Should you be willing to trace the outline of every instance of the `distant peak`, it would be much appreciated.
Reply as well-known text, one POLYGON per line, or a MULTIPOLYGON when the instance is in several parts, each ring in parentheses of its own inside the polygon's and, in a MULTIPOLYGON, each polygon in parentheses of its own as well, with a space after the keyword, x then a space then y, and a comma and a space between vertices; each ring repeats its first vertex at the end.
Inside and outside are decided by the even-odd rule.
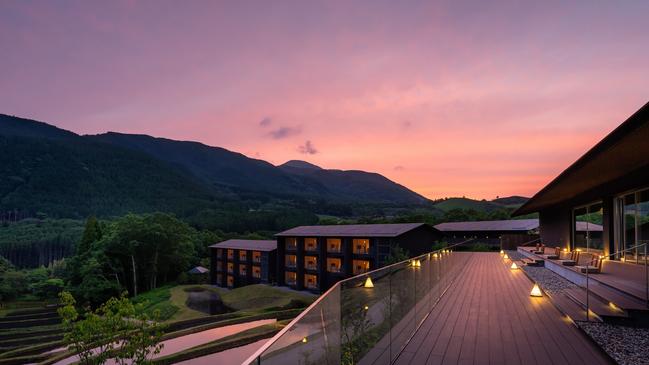
POLYGON ((322 170, 322 168, 316 165, 309 163, 305 161, 297 160, 290 160, 283 164, 278 167, 282 167, 301 168, 303 169, 322 170))

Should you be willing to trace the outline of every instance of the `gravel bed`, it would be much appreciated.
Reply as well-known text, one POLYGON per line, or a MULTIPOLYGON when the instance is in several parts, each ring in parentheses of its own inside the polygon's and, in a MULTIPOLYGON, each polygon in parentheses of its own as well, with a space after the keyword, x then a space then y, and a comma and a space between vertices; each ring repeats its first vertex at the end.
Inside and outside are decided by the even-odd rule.
MULTIPOLYGON (((596 322, 575 321, 576 325, 592 338, 607 353, 620 365, 636 365, 645 364, 649 365, 649 329, 622 326, 596 322)), ((572 288, 578 288, 578 286, 547 268, 543 267, 522 266, 522 269, 547 292, 551 295, 560 293, 564 290, 572 288)), ((506 251, 510 258, 517 260, 526 257, 515 251, 506 251)))
POLYGON ((552 271, 544 267, 523 266, 522 269, 535 281, 541 286, 543 290, 547 291, 550 295, 559 293, 566 289, 578 288, 578 286, 552 271))
POLYGON ((630 365, 649 364, 649 329, 612 325, 604 323, 590 322, 577 322, 578 326, 580 327, 591 337, 620 365, 630 365))

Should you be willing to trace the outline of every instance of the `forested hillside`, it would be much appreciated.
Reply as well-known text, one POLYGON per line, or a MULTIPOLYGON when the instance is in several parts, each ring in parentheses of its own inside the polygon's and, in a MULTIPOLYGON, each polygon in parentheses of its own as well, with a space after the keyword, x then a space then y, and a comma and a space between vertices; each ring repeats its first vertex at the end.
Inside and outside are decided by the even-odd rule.
POLYGON ((0 228, 0 255, 6 258, 15 266, 23 268, 33 268, 41 266, 46 266, 56 260, 60 260, 74 254, 76 245, 79 241, 83 230, 83 222, 78 220, 50 220, 27 219, 13 224, 6 224, 0 228))

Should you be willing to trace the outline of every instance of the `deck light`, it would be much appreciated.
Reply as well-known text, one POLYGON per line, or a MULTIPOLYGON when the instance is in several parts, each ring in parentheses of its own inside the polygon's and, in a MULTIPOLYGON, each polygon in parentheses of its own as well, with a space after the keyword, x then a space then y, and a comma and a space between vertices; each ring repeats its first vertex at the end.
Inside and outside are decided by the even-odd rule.
POLYGON ((507 260, 508 258, 509 260, 509 257, 506 253, 503 257, 503 259, 507 260))
POLYGON ((308 342, 307 337, 305 337, 302 339, 302 343, 307 343, 308 342))
POLYGON ((415 268, 421 267, 421 263, 420 260, 416 259, 418 260, 412 260, 411 262, 411 266, 415 268))
POLYGON ((435 252, 433 255, 433 258, 437 258, 438 256, 437 252, 436 254, 435 252))
POLYGON ((372 288, 374 287, 373 283, 371 279, 372 278, 368 276, 365 281, 363 286, 366 288, 372 288))
POLYGON ((539 286, 535 283, 530 293, 530 296, 535 297, 542 297, 543 295, 541 290, 539 286))
POLYGON ((510 269, 515 270, 519 268, 514 261, 513 263, 512 261, 512 264, 510 268, 510 269))
POLYGON ((500 255, 504 255, 504 250, 500 250, 500 255))
POLYGON ((369 306, 367 305, 366 305, 362 308, 366 311, 369 310, 369 306))

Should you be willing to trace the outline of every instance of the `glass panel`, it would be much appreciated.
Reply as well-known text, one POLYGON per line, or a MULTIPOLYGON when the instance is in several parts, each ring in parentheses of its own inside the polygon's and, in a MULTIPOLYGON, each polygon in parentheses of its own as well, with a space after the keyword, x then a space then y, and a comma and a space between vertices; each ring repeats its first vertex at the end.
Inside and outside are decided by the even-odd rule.
POLYGON ((603 221, 603 213, 602 204, 598 202, 587 206, 575 209, 573 213, 574 219, 574 234, 573 238, 574 248, 591 254, 583 256, 584 260, 590 260, 593 255, 601 255, 604 249, 602 237, 603 229, 602 223, 603 221))
POLYGON ((304 277, 304 284, 306 288, 313 289, 317 289, 318 287, 317 275, 307 274, 305 274, 304 277))
POLYGON ((630 194, 624 197, 624 248, 627 249, 624 256, 626 260, 631 261, 636 261, 636 250, 633 248, 636 244, 635 228, 636 224, 635 217, 635 211, 636 207, 635 202, 635 194, 630 194))
POLYGON ((230 262, 227 265, 227 272, 229 273, 233 273, 234 269, 234 264, 230 262))
POLYGON ((341 333, 340 329, 341 317, 340 286, 335 286, 327 295, 322 297, 312 306, 286 328, 284 333, 275 340, 263 353, 260 357, 260 362, 264 364, 278 365, 297 364, 339 364, 341 359, 341 333))
POLYGON ((415 329, 416 324, 414 315, 415 295, 414 287, 415 273, 418 269, 412 265, 411 261, 407 261, 392 266, 390 283, 391 293, 390 297, 391 319, 391 329, 390 350, 391 362, 395 361, 398 355, 406 344, 406 342, 415 329))
POLYGON ((389 364, 390 354, 389 350, 390 338, 390 269, 375 271, 341 283, 341 313, 342 359, 339 363, 346 364, 366 363, 377 364, 389 364))
POLYGON ((246 261, 247 259, 247 251, 244 251, 240 250, 239 253, 239 261, 246 261))
POLYGON ((253 266, 252 269, 252 276, 255 278, 261 278, 261 268, 257 266, 253 266))
POLYGON ((234 258, 234 250, 230 249, 228 249, 227 252, 227 258, 231 260, 234 258))
POLYGON ((242 276, 247 276, 247 269, 246 265, 239 265, 239 275, 242 276))
MULTIPOLYGON (((649 190, 645 190, 637 193, 637 215, 636 219, 637 227, 637 236, 639 245, 648 244, 649 242, 649 190)), ((637 252, 640 259, 644 265, 645 253, 645 246, 639 246, 637 252)))
POLYGON ((293 237, 289 237, 285 238, 285 248, 288 250, 295 250, 297 247, 297 238, 293 237))

